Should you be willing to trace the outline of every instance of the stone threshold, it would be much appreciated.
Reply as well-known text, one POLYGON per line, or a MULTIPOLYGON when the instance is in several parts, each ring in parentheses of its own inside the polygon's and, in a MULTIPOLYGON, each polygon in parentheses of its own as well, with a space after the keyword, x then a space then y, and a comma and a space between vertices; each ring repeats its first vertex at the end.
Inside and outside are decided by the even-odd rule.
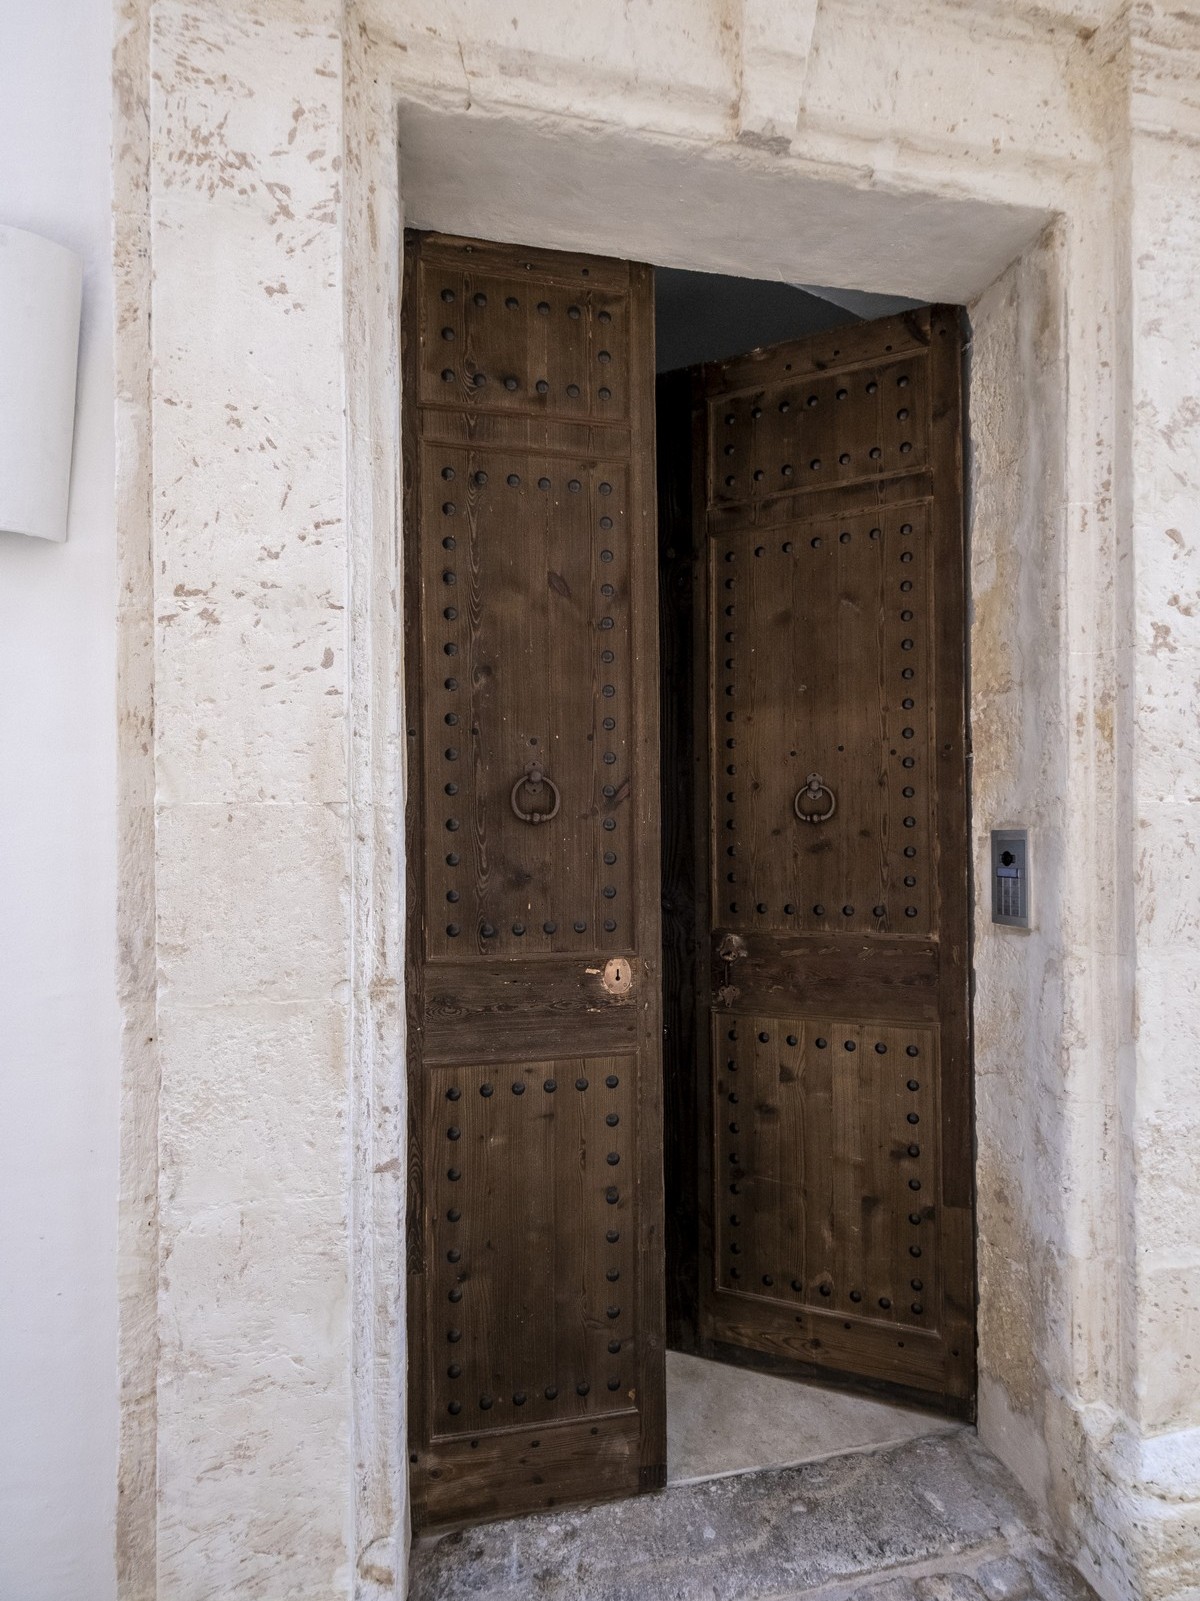
POLYGON ((929 1601, 1097 1601, 1089 1585, 1055 1553, 1018 1485, 968 1428, 888 1447, 834 1456, 793 1468, 746 1473, 670 1486, 661 1493, 576 1511, 548 1513, 417 1540, 412 1553, 410 1601, 685 1601, 929 1601))

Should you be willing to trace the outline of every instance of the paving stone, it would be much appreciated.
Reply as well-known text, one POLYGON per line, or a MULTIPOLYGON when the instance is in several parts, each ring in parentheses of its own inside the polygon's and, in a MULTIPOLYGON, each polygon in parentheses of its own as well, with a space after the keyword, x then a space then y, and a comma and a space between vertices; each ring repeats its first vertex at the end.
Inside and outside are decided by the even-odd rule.
POLYGON ((974 1579, 967 1574, 960 1573, 926 1577, 916 1580, 915 1593, 919 1601, 986 1601, 985 1593, 974 1579))
POLYGON ((1025 1563, 1014 1557, 1005 1557, 982 1565, 978 1571, 978 1581, 988 1601, 1032 1601, 1032 1582, 1029 1570, 1025 1563))
POLYGON ((916 1591, 913 1581, 902 1578, 891 1578, 880 1584, 870 1584, 865 1587, 856 1588, 853 1592, 853 1601, 915 1601, 916 1591))
MULTIPOLYGON (((997 1562, 997 1551, 1022 1549, 1032 1542, 1030 1509, 1014 1482, 967 1428, 952 1434, 912 1441, 884 1451, 847 1455, 794 1468, 674 1486, 662 1493, 578 1511, 511 1520, 456 1534, 422 1539, 414 1545, 410 1601, 682 1601, 770 1601, 827 1594, 835 1601, 1017 1601, 1020 1591, 1005 1593, 1002 1567, 990 1593, 968 1576, 974 1566, 997 1562)), ((1082 1580, 1062 1579, 1050 1563, 1036 1601, 1095 1601, 1082 1580)))
POLYGON ((1026 1554, 1025 1558, 1031 1577, 1029 1595, 1031 1601, 1096 1601, 1094 1590, 1072 1567, 1044 1551, 1036 1550, 1026 1554))

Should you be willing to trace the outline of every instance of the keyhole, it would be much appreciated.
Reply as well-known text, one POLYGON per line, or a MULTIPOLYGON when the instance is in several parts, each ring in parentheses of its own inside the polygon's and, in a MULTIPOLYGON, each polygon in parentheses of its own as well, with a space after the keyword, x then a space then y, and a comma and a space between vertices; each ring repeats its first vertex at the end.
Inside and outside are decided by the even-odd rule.
POLYGON ((603 971, 603 984, 608 994, 621 995, 627 994, 632 988, 633 976, 631 968, 623 959, 613 958, 607 962, 603 971))

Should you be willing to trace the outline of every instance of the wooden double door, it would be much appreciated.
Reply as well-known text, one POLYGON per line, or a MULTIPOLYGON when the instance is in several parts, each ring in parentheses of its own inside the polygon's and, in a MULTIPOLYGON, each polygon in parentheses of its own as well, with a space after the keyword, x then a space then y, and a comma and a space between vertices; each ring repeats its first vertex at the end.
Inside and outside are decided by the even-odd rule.
POLYGON ((716 1356, 889 1387, 961 1412, 970 1409, 974 1368, 970 1081, 968 1045, 960 347, 957 312, 939 308, 795 341, 705 368, 666 387, 656 484, 652 273, 635 264, 415 233, 407 240, 403 329, 407 619, 410 1454, 416 1526, 463 1522, 651 1489, 665 1483, 665 1349, 668 1311, 675 1341, 716 1356))

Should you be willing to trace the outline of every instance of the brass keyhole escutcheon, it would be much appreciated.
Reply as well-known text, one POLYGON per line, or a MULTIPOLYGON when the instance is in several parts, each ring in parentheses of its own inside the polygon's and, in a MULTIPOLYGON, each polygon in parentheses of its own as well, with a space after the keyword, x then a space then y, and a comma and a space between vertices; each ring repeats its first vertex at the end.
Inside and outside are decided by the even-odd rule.
POLYGON ((602 982, 607 992, 616 995, 628 994, 633 984, 633 964, 628 958, 614 957, 607 962, 604 968, 602 982))

